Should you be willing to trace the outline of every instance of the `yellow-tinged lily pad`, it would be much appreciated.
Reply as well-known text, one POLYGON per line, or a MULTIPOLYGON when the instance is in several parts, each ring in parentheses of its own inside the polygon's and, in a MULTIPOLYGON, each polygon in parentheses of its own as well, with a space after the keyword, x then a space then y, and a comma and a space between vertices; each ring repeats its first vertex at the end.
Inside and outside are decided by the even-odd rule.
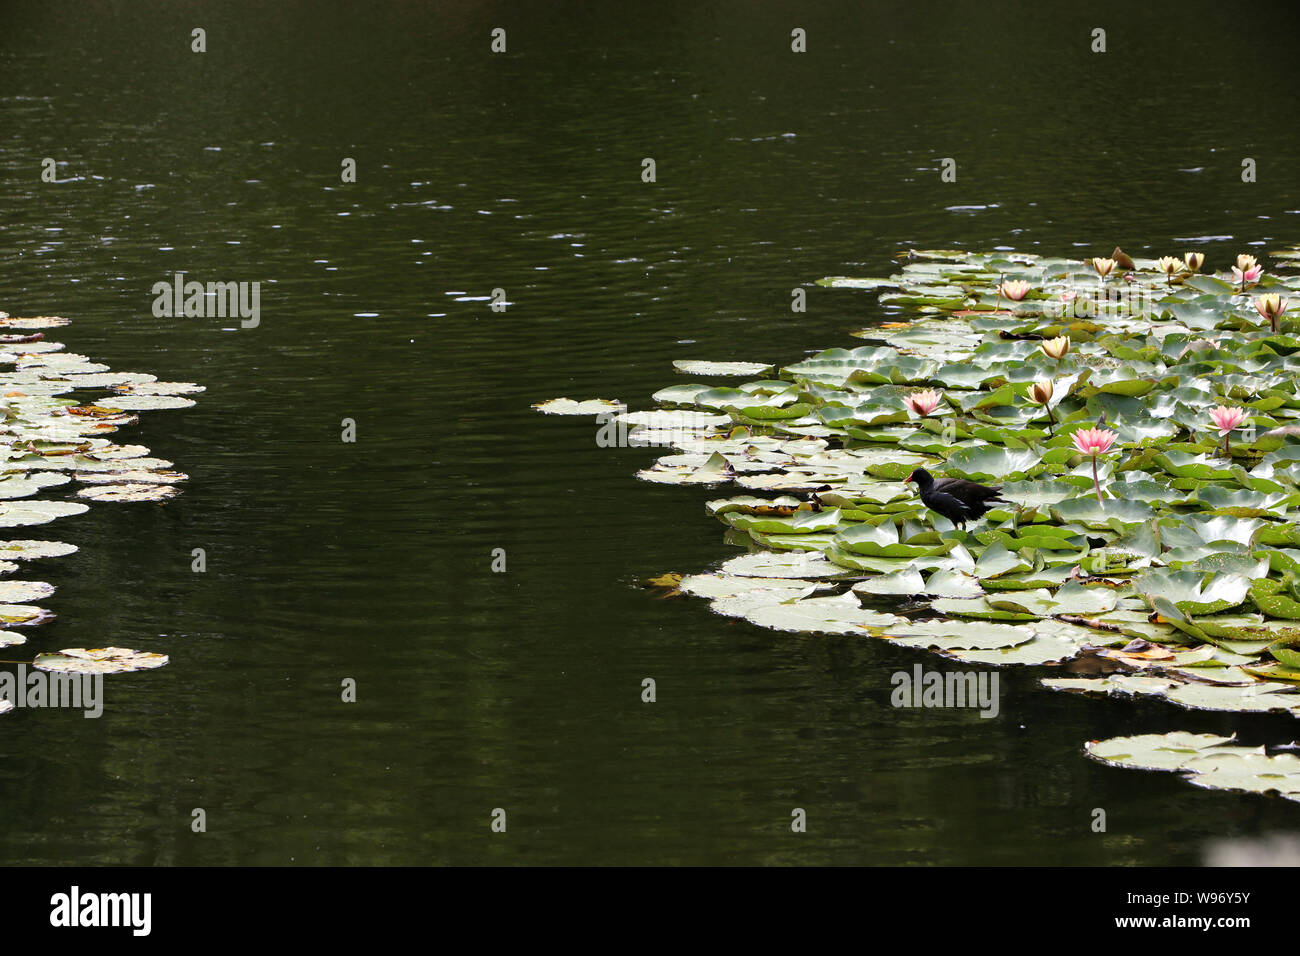
POLYGON ((77 497, 100 501, 123 502, 145 502, 162 501, 176 496, 180 491, 172 485, 159 484, 125 483, 123 484, 105 484, 81 489, 77 493, 77 497))
POLYGON ((32 540, 15 540, 11 541, 0 541, 0 558, 11 560, 31 560, 39 558, 63 556, 74 553, 78 550, 77 546, 63 542, 32 540))
POLYGON ((35 659, 34 666, 41 670, 64 673, 101 674, 120 673, 158 668, 168 663, 168 655, 117 647, 100 648, 72 648, 64 649, 55 654, 42 654, 35 659))

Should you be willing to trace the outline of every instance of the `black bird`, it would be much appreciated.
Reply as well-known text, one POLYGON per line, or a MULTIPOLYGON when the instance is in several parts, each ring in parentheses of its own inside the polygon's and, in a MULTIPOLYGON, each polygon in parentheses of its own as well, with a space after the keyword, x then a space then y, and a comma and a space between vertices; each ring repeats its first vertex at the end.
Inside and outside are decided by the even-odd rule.
POLYGON ((946 517, 958 527, 964 529, 966 521, 977 519, 985 514, 994 504, 1008 504, 1000 495, 1002 486, 988 487, 968 480, 949 478, 935 479, 926 469, 918 468, 913 471, 905 481, 916 483, 919 489, 921 500, 932 510, 946 517))

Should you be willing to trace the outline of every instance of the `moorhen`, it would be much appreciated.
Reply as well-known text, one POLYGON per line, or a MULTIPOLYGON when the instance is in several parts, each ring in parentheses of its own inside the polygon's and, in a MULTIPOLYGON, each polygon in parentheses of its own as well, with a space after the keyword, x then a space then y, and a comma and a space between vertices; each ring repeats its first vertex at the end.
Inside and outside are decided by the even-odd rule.
POLYGON ((919 489, 921 500, 932 510, 946 517, 959 528, 964 528, 966 521, 982 517, 994 504, 1009 504, 1000 497, 1001 486, 989 487, 965 479, 944 478, 936 479, 922 467, 913 471, 905 481, 916 483, 919 489))

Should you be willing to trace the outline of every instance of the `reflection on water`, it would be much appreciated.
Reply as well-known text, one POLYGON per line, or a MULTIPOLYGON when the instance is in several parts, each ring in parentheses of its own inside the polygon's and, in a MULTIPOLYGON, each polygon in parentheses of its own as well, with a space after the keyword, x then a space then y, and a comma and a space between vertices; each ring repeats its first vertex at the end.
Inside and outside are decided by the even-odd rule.
POLYGON ((791 290, 827 273, 878 274, 907 245, 1148 252, 1194 237, 1211 257, 1295 242, 1296 205, 1284 172, 1298 144, 1286 117, 1296 91, 1280 28, 1246 36, 1212 5, 1180 20, 1176 41, 1156 14, 1128 8, 1099 57, 1077 12, 1024 8, 1012 23, 972 4, 941 19, 912 6, 661 5, 641 13, 410 6, 359 19, 345 3, 283 8, 130 4, 112 13, 44 5, 0 14, 3 204, 4 310, 69 316, 68 349, 209 388, 194 410, 145 416, 137 439, 193 475, 187 493, 164 506, 98 507, 62 532, 82 550, 39 570, 60 589, 30 649, 145 643, 172 655, 167 669, 109 680, 105 717, 33 711, 0 717, 0 859, 8 863, 303 863, 534 862, 1197 863, 1203 839, 1296 827, 1293 804, 1191 789, 1164 776, 1114 772, 1082 758, 1082 741, 1143 729, 1262 733, 1266 722, 1045 693, 1030 674, 1003 674, 1000 715, 891 708, 889 676, 924 656, 889 646, 766 632, 635 586, 653 573, 704 569, 733 553, 703 509, 707 490, 648 486, 631 478, 654 450, 598 448, 589 422, 538 417, 528 404, 557 395, 617 397, 643 408, 680 357, 790 362, 884 316, 874 298, 810 289, 807 313, 789 311, 791 290), (208 281, 261 281, 261 325, 153 317, 149 288, 178 270, 208 281), (487 53, 489 30, 507 24, 510 53, 487 53), (791 25, 808 29, 809 53, 789 53, 791 25), (189 53, 189 30, 204 22, 209 52, 189 53), (791 808, 808 810, 809 832, 791 839, 791 808), (508 809, 508 835, 488 832, 494 807, 508 809), (1239 182, 1243 155, 1258 160, 1258 183, 1239 182), (43 156, 58 160, 58 184, 38 180, 43 156), (957 159, 957 183, 939 183, 941 158, 957 159), (1096 806, 1108 809, 1110 833, 1089 830, 1096 806), (207 549, 208 572, 190 572, 191 548, 207 549), (643 677, 658 681, 658 703, 640 703, 643 677), (490 573, 492 549, 506 549, 508 573, 490 573), (189 831, 193 808, 207 810, 208 833, 189 831), (344 157, 357 160, 357 183, 339 182, 344 157), (358 703, 340 703, 343 679, 357 681, 358 703), (487 308, 494 287, 512 303, 503 314, 487 308), (640 181, 644 157, 656 159, 658 182, 640 181), (357 442, 340 442, 343 418, 356 421, 357 442))

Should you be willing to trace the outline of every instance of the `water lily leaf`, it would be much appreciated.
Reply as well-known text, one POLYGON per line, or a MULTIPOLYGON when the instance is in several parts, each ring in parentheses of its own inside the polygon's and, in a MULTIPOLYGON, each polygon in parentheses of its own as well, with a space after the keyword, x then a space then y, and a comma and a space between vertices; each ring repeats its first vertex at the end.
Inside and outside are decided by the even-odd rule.
POLYGON ((1261 611, 1270 617, 1292 620, 1300 620, 1300 604, 1290 595, 1281 593, 1281 582, 1266 580, 1257 580, 1252 583, 1249 593, 1252 601, 1261 611))
POLYGON ((762 578, 794 578, 803 579, 839 577, 845 573, 844 569, 832 564, 823 554, 802 552, 796 553, 775 553, 759 551, 729 559, 721 567, 721 572, 728 575, 762 578))
POLYGON ((1100 502, 1093 496, 1084 496, 1061 501, 1049 508, 1053 516, 1059 522, 1079 522, 1091 528, 1105 528, 1142 522, 1154 516, 1154 509, 1142 500, 1110 498, 1100 502))
POLYGON ((31 317, 10 317, 6 314, 0 321, 0 326, 19 329, 40 329, 58 327, 68 325, 70 320, 64 317, 47 316, 31 317))
POLYGON ((7 604, 19 604, 35 600, 40 600, 53 594, 55 590, 54 586, 45 582, 35 581, 0 581, 0 602, 7 604))
POLYGON ((1281 492, 1275 493, 1265 493, 1249 489, 1230 489, 1220 485, 1206 484, 1196 490, 1195 495, 1196 499, 1213 509, 1237 509, 1251 513, 1239 515, 1243 517, 1251 516, 1262 517, 1271 514, 1294 501, 1295 495, 1281 492))
POLYGON ((910 647, 937 648, 948 650, 986 650, 1016 647, 1027 643, 1034 639, 1034 631, 1028 627, 967 621, 928 621, 908 623, 890 630, 884 637, 895 643, 910 647))
POLYGON ((1236 737, 1224 737, 1211 734, 1197 734, 1179 731, 1169 733, 1119 737, 1085 744, 1085 753, 1102 762, 1117 766, 1153 770, 1177 771, 1186 769, 1189 762, 1201 756, 1223 752, 1230 752, 1236 737))
POLYGON ((999 541, 995 541, 984 549, 977 560, 973 570, 976 577, 983 581, 1013 572, 1030 571, 1033 565, 1018 554, 1009 550, 999 541))
POLYGON ((772 367, 763 363, 727 361, 677 360, 672 363, 678 371, 688 374, 711 376, 750 376, 764 373, 772 367))
POLYGON ((976 579, 960 571, 952 569, 936 570, 926 582, 924 590, 926 594, 938 597, 955 598, 977 597, 985 593, 976 579))
POLYGON ((891 520, 877 525, 861 524, 845 529, 836 535, 835 542, 839 548, 860 554, 876 557, 899 558, 941 554, 951 550, 954 542, 942 542, 938 544, 912 544, 901 542, 898 529, 891 520))
POLYGON ((65 475, 40 472, 31 474, 16 474, 0 476, 0 499, 11 499, 24 498, 38 493, 43 489, 68 483, 71 479, 65 475))
MULTIPOLYGON (((637 477, 648 481, 673 484, 711 484, 730 480, 734 473, 734 468, 725 456, 715 452, 702 463, 690 462, 682 464, 665 465, 658 463, 650 469, 644 469, 637 473, 637 477)), ((0 522, 4 518, 0 514, 0 522)))
POLYGON ((0 541, 0 558, 11 560, 29 560, 45 557, 56 557, 74 553, 78 550, 76 546, 62 542, 27 540, 18 540, 14 541, 0 541))
POLYGON ((613 415, 612 421, 630 426, 673 431, 704 431, 731 424, 729 415, 712 414, 690 411, 655 410, 632 412, 620 411, 613 415))
POLYGON ((733 512, 723 516, 726 523, 741 530, 756 531, 766 534, 803 534, 833 530, 840 523, 841 513, 839 509, 827 509, 819 512, 810 510, 800 511, 788 516, 757 515, 733 512))
MULTIPOLYGON (((1280 681, 1293 684, 1300 683, 1300 669, 1293 668, 1281 663, 1276 662, 1256 666, 1244 665, 1239 669, 1254 678, 1266 681, 1280 681)), ((1242 681, 1243 684, 1249 684, 1249 681, 1242 681)))
POLYGON ((891 573, 878 576, 859 582, 853 586, 853 591, 863 596, 886 595, 917 595, 925 592, 925 583, 919 571, 909 567, 891 573))
POLYGON ((1030 449, 1013 450, 992 445, 988 445, 977 448, 958 450, 947 459, 944 468, 947 475, 979 481, 1022 479, 1036 475, 1045 470, 1042 464, 1040 452, 1030 449))
POLYGON ((752 539, 763 547, 778 551, 797 550, 823 552, 834 545, 834 537, 833 533, 766 534, 756 531, 747 532, 752 539))
POLYGON ((724 595, 713 598, 710 602, 710 609, 715 613, 725 617, 744 618, 761 607, 791 603, 814 594, 823 586, 809 584, 803 587, 773 586, 752 588, 729 595, 724 595))
POLYGON ((1163 696, 1172 702, 1191 709, 1242 712, 1300 712, 1300 694, 1269 692, 1265 688, 1276 688, 1280 691, 1291 689, 1281 684, 1257 684, 1248 688, 1217 686, 1197 683, 1176 685, 1163 696))
POLYGON ((932 608, 941 614, 1001 621, 1029 621, 1038 616, 1016 606, 993 606, 986 596, 977 598, 941 598, 932 602, 932 608))
POLYGON ((863 404, 854 407, 834 406, 826 406, 816 410, 817 417, 828 425, 839 427, 854 425, 876 426, 901 423, 909 421, 910 415, 906 409, 895 406, 876 404, 863 404))
POLYGON ((51 612, 40 607, 18 604, 0 604, 0 623, 8 625, 35 625, 46 621, 54 616, 51 612))
MULTIPOLYGON (((1207 515, 1187 515, 1182 517, 1181 523, 1192 530, 1200 541, 1209 544, 1226 542, 1250 545, 1254 539, 1254 535, 1267 523, 1261 520, 1207 515)), ((1173 539, 1169 536, 1170 526, 1162 526, 1167 544, 1171 544, 1173 539)))
POLYGON ((26 500, 16 504, 0 503, 0 527, 14 527, 43 524, 54 520, 59 517, 84 513, 88 509, 87 505, 75 502, 26 500))
POLYGON ((896 280, 876 278, 858 278, 839 276, 832 276, 816 280, 816 285, 834 288, 846 288, 867 290, 888 289, 893 289, 897 288, 896 280))
POLYGON ((142 396, 182 395, 200 393, 207 390, 204 386, 188 382, 161 382, 152 380, 153 376, 145 376, 152 381, 127 383, 119 382, 110 386, 113 390, 123 395, 142 396))
POLYGON ((1082 615, 1103 613, 1116 607, 1118 598, 1114 591, 1104 587, 1085 586, 1076 581, 1071 581, 1054 593, 1045 589, 1000 593, 990 596, 986 599, 991 607, 1030 614, 1036 617, 1047 617, 1058 614, 1082 615))
POLYGON ((152 410, 186 408, 196 404, 194 400, 175 395, 121 394, 99 400, 95 403, 96 407, 120 411, 152 410))
POLYGON ((33 665, 40 670, 63 673, 98 674, 122 673, 156 668, 166 665, 169 660, 167 655, 117 647, 87 649, 81 648, 64 649, 55 654, 43 654, 38 656, 33 665))
POLYGON ((127 483, 103 485, 81 489, 76 493, 77 497, 100 501, 123 502, 147 502, 160 501, 175 497, 180 491, 172 485, 158 484, 127 483))
POLYGON ((1078 693, 1120 696, 1163 696, 1174 684, 1173 680, 1136 675, 1114 674, 1104 678, 1046 678, 1041 681, 1042 685, 1051 689, 1078 693))
POLYGON ((1070 639, 1051 635, 1036 634, 1032 640, 1014 647, 985 650, 950 649, 944 652, 944 656, 968 663, 995 666, 1039 666, 1062 663, 1079 655, 1080 646, 1070 639))
POLYGON ((1241 604, 1249 593, 1251 581, 1243 576, 1230 574, 1206 574, 1197 571, 1154 569, 1144 572, 1134 581, 1135 586, 1150 605, 1154 597, 1162 597, 1172 602, 1180 610, 1190 615, 1214 614, 1241 604))
POLYGON ((128 469, 121 471, 105 471, 101 472, 85 471, 77 471, 71 476, 84 483, 93 484, 135 484, 170 485, 188 480, 188 476, 178 471, 128 469))
POLYGON ((1002 497, 1026 508, 1039 508, 1055 504, 1068 498, 1078 497, 1079 492, 1077 488, 1061 482, 1046 480, 1008 482, 1003 485, 1002 497))
POLYGON ((1232 476, 1230 463, 1214 459, 1207 455, 1196 455, 1172 450, 1156 456, 1155 462, 1170 474, 1180 478, 1213 479, 1217 478, 1226 479, 1232 476))
POLYGON ((1237 771, 1226 768, 1193 773, 1187 777, 1188 782, 1195 786, 1210 789, 1220 789, 1261 793, 1276 792, 1294 799, 1296 794, 1300 792, 1300 773, 1261 773, 1248 770, 1237 771))
POLYGON ((535 403, 531 406, 545 414, 593 416, 606 413, 621 412, 625 410, 625 405, 617 400, 599 399, 575 400, 567 398, 557 398, 541 402, 535 403))
POLYGON ((867 635, 874 629, 893 626, 902 620, 896 616, 863 609, 853 593, 838 596, 807 598, 790 603, 761 606, 744 616, 755 625, 779 630, 837 634, 850 634, 867 635))

